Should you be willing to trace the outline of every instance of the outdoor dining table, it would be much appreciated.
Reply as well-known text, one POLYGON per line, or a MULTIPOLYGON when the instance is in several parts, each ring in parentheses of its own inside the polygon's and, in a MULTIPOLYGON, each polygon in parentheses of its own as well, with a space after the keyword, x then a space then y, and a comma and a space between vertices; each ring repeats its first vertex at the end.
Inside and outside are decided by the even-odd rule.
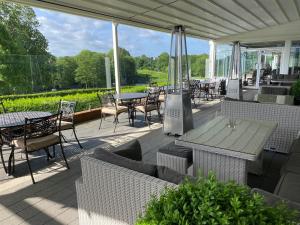
POLYGON ((254 161, 258 160, 262 153, 264 145, 273 132, 277 128, 277 123, 270 121, 264 121, 245 119, 239 119, 229 118, 221 116, 214 117, 214 119, 199 127, 191 130, 175 141, 175 144, 182 146, 193 148, 193 168, 194 176, 200 170, 203 175, 207 176, 210 170, 214 172, 218 180, 223 181, 235 180, 238 183, 243 184, 247 184, 247 161, 254 161))
MULTIPOLYGON (((53 115, 49 112, 37 111, 25 111, 23 112, 17 112, 0 114, 0 126, 2 138, 1 138, 5 143, 9 145, 13 138, 21 136, 20 132, 20 128, 22 130, 25 123, 25 118, 31 119, 36 118, 53 115), (15 129, 13 128, 20 127, 18 130, 18 133, 15 133, 15 129)), ((14 152, 12 148, 12 150, 8 160, 8 169, 7 174, 11 174, 11 162, 14 156, 14 152)))
POLYGON ((134 101, 139 100, 140 100, 147 97, 148 95, 148 93, 138 92, 134 92, 136 93, 126 93, 114 94, 114 98, 117 100, 121 101, 122 104, 127 106, 128 108, 128 115, 129 119, 131 122, 131 126, 134 126, 134 117, 135 119, 134 110, 134 104, 133 106, 134 101))

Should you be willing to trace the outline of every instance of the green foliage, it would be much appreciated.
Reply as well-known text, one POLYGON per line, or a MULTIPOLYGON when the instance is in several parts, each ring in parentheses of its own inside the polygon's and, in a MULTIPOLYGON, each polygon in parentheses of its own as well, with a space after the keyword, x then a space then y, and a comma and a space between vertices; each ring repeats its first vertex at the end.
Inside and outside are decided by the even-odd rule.
POLYGON ((12 93, 17 91, 24 92, 40 90, 51 86, 50 77, 51 68, 53 67, 54 58, 47 52, 48 44, 47 40, 38 29, 39 23, 32 8, 18 4, 0 1, 0 71, 2 83, 1 82, 0 91, 3 93, 12 93), (39 71, 40 76, 38 78, 32 79, 33 71, 39 71), (32 55, 29 58, 28 55, 32 55), (41 55, 43 57, 37 57, 41 55))
POLYGON ((103 54, 94 52, 87 50, 82 50, 75 58, 78 66, 75 71, 75 80, 86 88, 91 87, 97 87, 105 85, 105 65, 104 58, 103 54))
MULTIPOLYGON (((77 106, 76 110, 79 111, 100 107, 99 101, 96 94, 99 91, 109 90, 107 89, 80 89, 78 90, 61 91, 44 93, 26 95, 14 96, 1 96, 5 106, 9 112, 28 111, 46 111, 55 112, 57 109, 57 104, 61 99, 69 101, 77 101, 77 106)), ((126 86, 121 88, 122 93, 129 92, 143 92, 146 90, 146 86, 126 86)))
POLYGON ((210 174, 207 179, 201 177, 195 182, 186 181, 176 189, 167 189, 159 198, 155 197, 148 203, 145 215, 139 218, 137 225, 192 225, 200 224, 215 225, 219 224, 224 225, 246 225, 250 224, 265 225, 269 224, 276 225, 285 225, 297 224, 296 219, 297 213, 293 211, 288 210, 284 204, 280 204, 275 207, 271 207, 265 204, 262 196, 256 193, 252 193, 248 187, 238 185, 232 182, 222 183, 217 181, 214 175, 210 174))
POLYGON ((191 73, 193 77, 205 77, 205 63, 207 58, 208 60, 208 56, 207 54, 203 54, 201 55, 192 55, 188 56, 190 57, 191 66, 190 64, 191 69, 191 73))
POLYGON ((140 78, 143 78, 145 83, 156 83, 160 86, 168 85, 167 84, 168 78, 168 74, 167 72, 163 72, 146 69, 142 69, 138 70, 138 75, 136 75, 140 78))
POLYGON ((299 80, 293 84, 291 90, 291 94, 296 97, 300 97, 300 80, 299 80))

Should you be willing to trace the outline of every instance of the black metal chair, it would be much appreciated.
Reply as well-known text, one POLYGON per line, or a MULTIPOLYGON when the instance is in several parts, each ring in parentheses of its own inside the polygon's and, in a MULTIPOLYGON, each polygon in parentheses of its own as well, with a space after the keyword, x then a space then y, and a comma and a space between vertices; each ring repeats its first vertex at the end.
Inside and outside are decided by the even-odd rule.
MULTIPOLYGON (((3 149, 3 145, 5 145, 5 143, 2 137, 1 130, 2 130, 4 129, 0 129, 0 155, 3 167, 5 171, 5 173, 7 173, 7 169, 4 161, 3 151, 2 147, 3 149)), ((7 111, 2 100, 0 102, 0 114, 4 113, 8 112, 7 111)))
MULTIPOLYGON (((76 133, 74 119, 74 115, 76 108, 76 102, 74 101, 66 101, 60 100, 59 104, 59 108, 58 113, 62 112, 61 123, 61 131, 68 130, 72 130, 75 138, 78 144, 81 149, 83 148, 79 141, 79 140, 76 133)), ((63 140, 66 142, 68 142, 67 141, 64 135, 62 135, 63 140)))
POLYGON ((161 121, 162 123, 162 118, 160 112, 160 105, 159 96, 160 94, 159 89, 158 91, 148 92, 148 96, 139 103, 138 104, 134 106, 135 110, 143 113, 144 115, 144 121, 147 122, 148 126, 150 127, 149 119, 148 114, 149 113, 151 114, 152 111, 157 111, 159 118, 161 121))
POLYGON ((113 123, 115 124, 114 128, 114 132, 115 132, 117 124, 119 123, 118 116, 122 113, 128 113, 128 107, 127 107, 123 105, 118 105, 112 93, 105 93, 101 94, 97 93, 97 96, 99 100, 101 108, 100 120, 99 131, 101 128, 103 117, 105 118, 105 115, 110 115, 114 116, 114 120, 113 123))
POLYGON ((47 153, 47 159, 52 158, 49 152, 48 148, 55 145, 59 144, 61 148, 63 158, 67 167, 69 170, 69 166, 65 156, 61 138, 61 131, 60 129, 61 125, 60 120, 61 122, 62 113, 56 114, 44 117, 30 119, 26 118, 24 128, 24 134, 22 138, 18 138, 13 140, 13 144, 20 149, 25 152, 27 162, 33 184, 35 183, 28 155, 36 151, 43 150, 47 153))

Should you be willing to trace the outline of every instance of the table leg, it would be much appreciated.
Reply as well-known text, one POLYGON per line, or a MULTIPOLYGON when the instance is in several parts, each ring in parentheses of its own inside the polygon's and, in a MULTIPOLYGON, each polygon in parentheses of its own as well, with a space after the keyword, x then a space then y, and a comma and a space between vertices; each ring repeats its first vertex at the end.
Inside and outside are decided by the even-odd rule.
POLYGON ((197 149, 193 149, 193 160, 194 176, 200 171, 206 177, 211 170, 215 174, 217 179, 221 181, 228 181, 233 180, 240 184, 247 184, 247 177, 246 160, 242 159, 209 152, 197 149))

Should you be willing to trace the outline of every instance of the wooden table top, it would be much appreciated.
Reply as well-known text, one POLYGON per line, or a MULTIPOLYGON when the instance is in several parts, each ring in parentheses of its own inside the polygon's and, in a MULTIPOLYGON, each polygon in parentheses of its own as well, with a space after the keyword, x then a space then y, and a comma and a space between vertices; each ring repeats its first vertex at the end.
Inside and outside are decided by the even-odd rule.
POLYGON ((270 121, 265 121, 242 119, 236 119, 234 122, 236 127, 232 128, 229 125, 229 118, 219 116, 205 124, 188 132, 175 141, 176 144, 202 150, 249 160, 256 160, 263 149, 263 147, 270 136, 277 126, 277 123, 270 121))

